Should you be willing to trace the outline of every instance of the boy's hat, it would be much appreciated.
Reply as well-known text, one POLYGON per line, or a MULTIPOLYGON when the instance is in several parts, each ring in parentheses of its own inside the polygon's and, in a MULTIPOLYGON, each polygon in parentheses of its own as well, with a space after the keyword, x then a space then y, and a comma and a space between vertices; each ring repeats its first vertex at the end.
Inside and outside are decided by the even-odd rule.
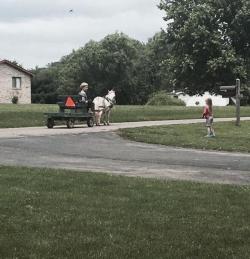
POLYGON ((88 83, 84 82, 82 83, 81 83, 80 87, 83 87, 88 86, 88 83))

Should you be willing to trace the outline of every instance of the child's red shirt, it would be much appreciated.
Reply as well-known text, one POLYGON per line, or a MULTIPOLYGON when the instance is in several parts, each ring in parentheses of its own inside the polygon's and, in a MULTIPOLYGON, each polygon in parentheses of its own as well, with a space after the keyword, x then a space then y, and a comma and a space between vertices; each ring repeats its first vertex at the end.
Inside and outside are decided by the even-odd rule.
POLYGON ((205 106, 204 109, 203 114, 203 118, 204 118, 208 119, 209 117, 213 116, 213 114, 210 110, 208 106, 205 106))

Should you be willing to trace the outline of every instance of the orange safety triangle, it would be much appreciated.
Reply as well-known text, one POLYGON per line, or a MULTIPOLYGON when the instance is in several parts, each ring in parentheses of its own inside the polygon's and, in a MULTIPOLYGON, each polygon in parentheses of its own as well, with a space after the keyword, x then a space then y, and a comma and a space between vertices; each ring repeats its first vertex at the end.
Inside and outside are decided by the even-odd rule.
POLYGON ((66 104, 65 102, 65 106, 71 108, 75 108, 76 106, 75 102, 73 101, 72 97, 69 96, 67 99, 66 104))

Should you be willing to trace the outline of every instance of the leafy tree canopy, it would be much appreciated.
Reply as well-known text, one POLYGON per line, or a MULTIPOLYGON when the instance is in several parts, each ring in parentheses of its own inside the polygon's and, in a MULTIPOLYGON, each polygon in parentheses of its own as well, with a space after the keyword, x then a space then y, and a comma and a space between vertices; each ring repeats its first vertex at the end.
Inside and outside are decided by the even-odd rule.
POLYGON ((62 58, 59 62, 50 64, 47 68, 36 68, 33 72, 34 76, 32 85, 33 101, 38 102, 56 102, 56 96, 60 94, 78 94, 80 82, 87 81, 90 86, 89 97, 93 98, 98 95, 105 95, 108 89, 114 88, 117 93, 117 100, 119 104, 145 104, 152 93, 164 90, 168 92, 174 90, 183 90, 192 94, 201 93, 205 91, 218 92, 220 85, 233 84, 237 76, 241 79, 244 84, 250 84, 250 0, 161 0, 159 8, 165 11, 166 29, 155 34, 146 44, 133 39, 122 33, 115 33, 107 36, 101 41, 90 41, 83 47, 62 58))
POLYGON ((207 90, 214 91, 218 91, 218 85, 225 84, 232 84, 237 76, 246 81, 247 77, 247 64, 249 64, 250 11, 249 0, 239 0, 235 1, 227 0, 162 0, 159 7, 166 12, 165 20, 168 24, 167 33, 168 43, 172 45, 171 54, 165 61, 171 75, 171 82, 176 88, 187 89, 191 92, 196 93, 200 93, 207 90))

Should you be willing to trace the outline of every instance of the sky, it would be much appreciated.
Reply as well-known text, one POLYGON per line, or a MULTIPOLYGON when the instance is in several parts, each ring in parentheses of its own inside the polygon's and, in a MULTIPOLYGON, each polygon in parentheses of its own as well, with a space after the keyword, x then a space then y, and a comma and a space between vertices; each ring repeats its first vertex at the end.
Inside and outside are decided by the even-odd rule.
POLYGON ((157 8, 160 0, 0 0, 0 60, 3 59, 15 60, 28 69, 38 66, 45 66, 49 63, 57 61, 63 56, 69 54, 72 50, 81 47, 90 40, 100 40, 108 34, 116 32, 122 32, 138 40, 145 42, 157 32, 166 25, 163 20, 164 13, 157 8))

